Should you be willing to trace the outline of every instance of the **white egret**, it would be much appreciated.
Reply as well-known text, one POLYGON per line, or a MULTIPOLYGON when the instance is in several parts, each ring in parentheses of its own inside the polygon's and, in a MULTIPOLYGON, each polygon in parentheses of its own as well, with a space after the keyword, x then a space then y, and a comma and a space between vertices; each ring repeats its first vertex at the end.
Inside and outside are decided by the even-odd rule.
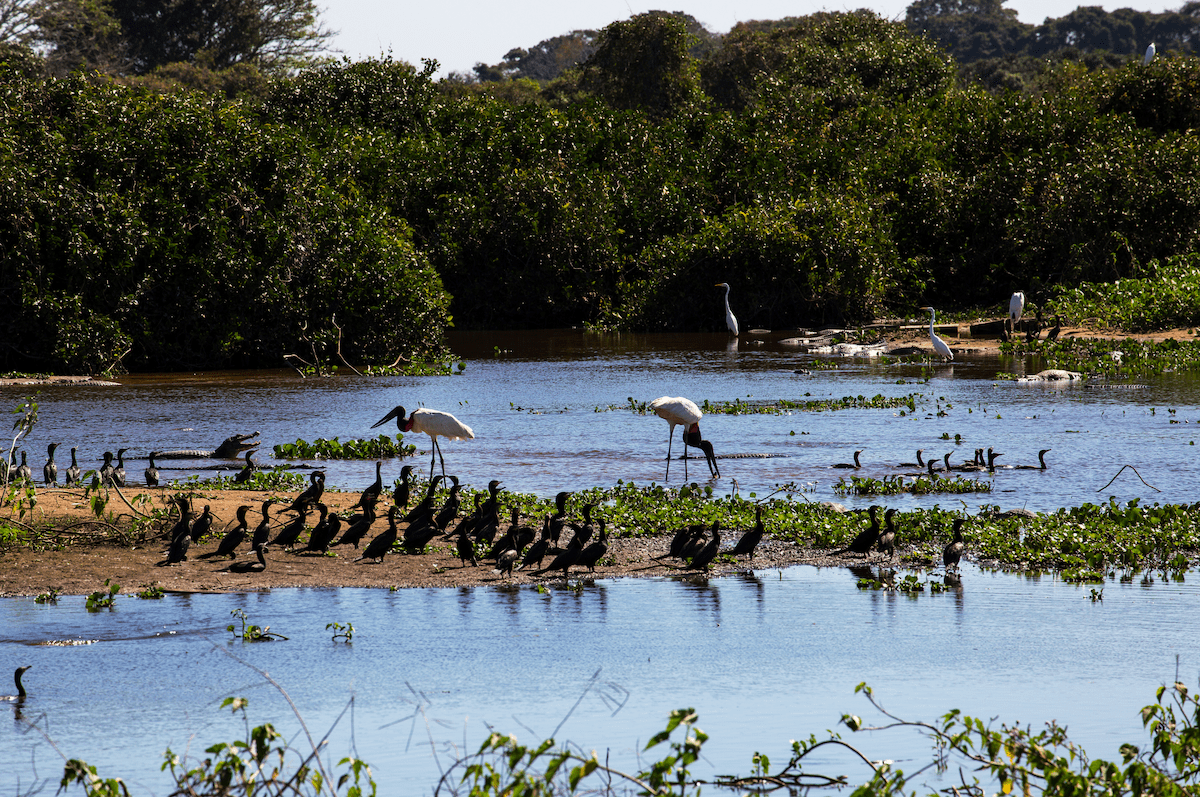
POLYGON ((938 336, 934 330, 934 325, 935 311, 933 307, 927 306, 919 309, 931 312, 929 332, 931 343, 935 352, 940 356, 947 360, 953 360, 953 353, 943 339, 938 336))
POLYGON ((1155 44, 1151 42, 1146 49, 1143 62, 1143 66, 1149 65, 1154 59, 1156 52, 1155 44))
POLYGON ((432 442, 431 463, 431 480, 434 472, 435 457, 440 458, 444 477, 445 473, 444 461, 437 440, 439 436, 452 440, 474 439, 473 430, 450 413, 424 408, 417 409, 407 416, 404 406, 398 406, 370 428, 377 428, 395 417, 398 428, 405 433, 410 431, 429 434, 432 442))
POLYGON ((726 321, 727 327, 731 334, 736 338, 739 334, 739 329, 737 320, 730 308, 729 299, 730 285, 727 283, 719 283, 714 286, 725 288, 725 303, 726 321))
POLYGON ((715 477, 720 477, 711 443, 700 438, 698 423, 703 415, 695 403, 686 398, 663 396, 651 402, 650 407, 658 416, 669 423, 668 453, 666 475, 669 480, 669 468, 674 427, 679 424, 685 427, 684 439, 685 447, 684 455, 685 469, 685 480, 687 476, 687 445, 697 447, 704 451, 711 475, 715 477))

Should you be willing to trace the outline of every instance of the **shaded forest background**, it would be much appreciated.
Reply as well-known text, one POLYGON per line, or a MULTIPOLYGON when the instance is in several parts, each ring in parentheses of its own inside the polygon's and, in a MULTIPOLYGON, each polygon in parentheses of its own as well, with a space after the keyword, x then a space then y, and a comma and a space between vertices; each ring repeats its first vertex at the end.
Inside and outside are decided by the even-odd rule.
POLYGON ((310 2, 259 3, 186 0, 0 0, 0 368, 70 372, 277 366, 292 353, 398 367, 445 358, 444 329, 586 325, 630 329, 717 330, 723 327, 721 282, 732 283, 735 309, 746 328, 852 324, 933 302, 942 310, 990 306, 1019 288, 1040 302, 1064 286, 1149 275, 1195 250, 1200 230, 1200 35, 1200 2, 1163 14, 1085 8, 1036 26, 1022 24, 999 3, 916 2, 900 22, 862 11, 747 23, 717 35, 682 13, 653 12, 512 51, 500 63, 435 80, 436 62, 330 59, 326 32, 310 2), (1146 66, 1141 53, 1152 40, 1160 55, 1146 66))

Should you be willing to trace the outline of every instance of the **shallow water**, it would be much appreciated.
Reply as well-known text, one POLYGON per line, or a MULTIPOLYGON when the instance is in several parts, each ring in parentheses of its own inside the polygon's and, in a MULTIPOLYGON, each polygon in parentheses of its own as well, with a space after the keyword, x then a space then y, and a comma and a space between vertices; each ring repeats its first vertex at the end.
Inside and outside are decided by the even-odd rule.
MULTIPOLYGON (((58 386, 39 388, 40 422, 24 446, 39 471, 46 443, 61 441, 60 462, 78 445, 84 467, 98 467, 101 452, 128 446, 137 458, 156 448, 212 448, 232 432, 262 431, 262 464, 271 464, 270 446, 300 438, 365 438, 381 432, 369 427, 396 404, 449 410, 474 429, 476 440, 441 442, 448 470, 475 487, 499 477, 508 489, 550 496, 557 492, 625 481, 663 481, 667 425, 653 415, 638 415, 626 408, 630 397, 646 402, 660 395, 685 395, 697 402, 920 395, 916 413, 869 409, 768 415, 708 415, 701 429, 718 454, 772 454, 773 458, 721 459, 716 490, 766 493, 782 482, 805 485, 808 499, 857 503, 832 488, 848 471, 830 468, 863 448, 861 476, 880 477, 904 471, 918 447, 934 458, 953 451, 952 462, 970 459, 978 446, 1002 452, 992 491, 963 497, 970 508, 986 502, 1042 510, 1108 499, 1177 502, 1195 501, 1200 477, 1193 464, 1200 412, 1200 381, 1191 376, 1167 375, 1148 382, 1145 389, 1108 389, 1100 385, 1038 386, 996 380, 997 372, 1035 372, 1039 363, 1010 358, 961 356, 950 365, 882 364, 868 360, 813 358, 770 343, 729 352, 723 335, 603 335, 565 330, 515 333, 458 333, 451 344, 467 364, 463 374, 447 377, 299 379, 292 371, 129 376, 118 386, 58 386), (1040 449, 1050 448, 1048 471, 1012 469, 1035 464, 1040 449)), ((330 484, 357 491, 374 479, 372 462, 326 462, 330 484)), ((933 497, 892 499, 900 507, 959 502, 957 498, 933 497)), ((0 405, 15 406, 30 387, 0 387, 0 405)), ((420 451, 414 463, 424 470, 430 441, 420 434, 412 438, 420 451)), ((689 463, 690 481, 708 477, 703 461, 689 463)), ((401 462, 384 464, 385 480, 397 478, 401 462)), ((670 481, 682 483, 683 469, 674 463, 670 481)), ((139 475, 145 463, 133 462, 128 471, 139 475)), ((171 467, 193 467, 190 461, 171 461, 171 467)))
MULTIPOLYGON (((455 751, 475 751, 490 726, 528 741, 554 734, 587 750, 611 748, 614 765, 636 769, 635 752, 678 706, 695 706, 712 740, 706 747, 706 772, 747 772, 755 749, 782 763, 789 739, 835 727, 842 712, 872 715, 853 685, 866 680, 890 710, 927 721, 950 709, 1034 725, 1057 718, 1094 757, 1116 758, 1120 742, 1142 740, 1138 711, 1160 683, 1200 674, 1200 650, 1190 630, 1198 602, 1192 583, 1108 584, 1101 604, 1088 599, 1089 588, 967 569, 962 592, 912 597, 859 591, 849 570, 801 568, 696 583, 665 580, 604 580, 578 590, 287 590, 252 595, 170 596, 159 602, 120 597, 116 611, 87 614, 81 597, 42 607, 25 598, 0 600, 0 662, 33 664, 23 716, 37 726, 0 722, 0 793, 20 793, 39 779, 57 781, 62 761, 51 745, 129 780, 139 793, 166 793, 160 754, 235 738, 240 726, 218 705, 227 695, 249 696, 251 722, 273 721, 297 744, 300 726, 279 694, 252 667, 264 669, 286 689, 314 734, 331 731, 330 758, 358 750, 385 785, 413 778, 425 794, 455 751), (257 646, 234 643, 224 628, 236 608, 291 639, 257 646), (352 646, 330 641, 327 622, 353 622, 356 632, 352 646), (48 648, 49 640, 97 640, 90 644, 48 648)), ((1193 443, 1200 418, 1200 385, 1194 377, 1163 375, 1140 389, 1030 386, 995 379, 997 372, 1036 372, 1038 362, 962 355, 953 365, 885 365, 867 360, 819 360, 770 344, 733 350, 720 335, 605 335, 555 331, 452 336, 467 369, 454 377, 298 379, 292 371, 132 376, 115 386, 38 387, 41 420, 24 448, 39 453, 49 441, 79 447, 84 467, 96 467, 104 449, 212 448, 231 433, 261 430, 266 465, 271 445, 296 439, 373 437, 370 426, 397 403, 449 410, 475 429, 475 441, 442 443, 449 471, 475 487, 499 477, 510 490, 538 493, 663 479, 667 424, 625 409, 629 396, 643 402, 664 394, 719 401, 921 395, 916 413, 882 410, 706 417, 701 428, 719 454, 774 454, 770 459, 723 459, 715 490, 766 493, 783 481, 805 486, 802 499, 869 504, 833 490, 854 450, 863 449, 861 476, 889 476, 919 448, 968 460, 976 447, 994 446, 1008 465, 1036 465, 1037 450, 1050 447, 1047 470, 998 469, 992 494, 894 498, 882 503, 903 507, 988 504, 1044 510, 1106 499, 1191 503, 1198 495, 1193 443)), ((871 754, 916 771, 930 760, 926 740, 894 733, 853 739, 871 754)), ((329 482, 353 491, 375 478, 372 462, 329 462, 329 482)), ((853 763, 829 753, 817 770, 863 774, 853 763)), ((13 407, 34 388, 2 387, 0 405, 13 407)), ((385 480, 398 476, 401 462, 385 462, 385 480)), ((693 481, 706 472, 702 461, 689 463, 693 481)), ((672 484, 682 482, 681 463, 672 463, 672 484)))
MULTIPOLYGON (((1101 604, 1090 601, 1083 586, 966 569, 962 592, 911 597, 858 590, 849 570, 799 567, 696 582, 656 579, 600 581, 576 591, 562 589, 316 590, 213 596, 169 596, 159 601, 120 598, 116 610, 89 615, 81 598, 62 598, 56 607, 15 599, 0 601, 0 661, 33 664, 25 679, 31 694, 21 710, 68 756, 84 758, 106 775, 122 775, 138 793, 166 793, 167 778, 157 771, 165 747, 180 752, 235 738, 240 728, 219 705, 229 695, 249 697, 251 722, 273 721, 299 747, 299 724, 277 692, 252 667, 267 672, 286 690, 314 734, 325 734, 354 696, 354 706, 332 732, 329 756, 335 760, 355 750, 370 763, 386 794, 414 778, 426 794, 455 751, 475 751, 491 727, 529 742, 550 736, 611 755, 614 766, 636 768, 635 752, 676 707, 694 706, 711 737, 700 772, 748 772, 750 755, 760 749, 778 763, 785 759, 789 740, 835 727, 843 712, 879 719, 853 687, 866 680, 887 708, 909 719, 932 720, 948 709, 1034 725, 1057 718, 1093 757, 1115 758, 1120 742, 1142 740, 1138 709, 1152 700, 1155 687, 1180 675, 1191 684, 1200 670, 1195 634, 1163 633, 1191 627, 1198 595, 1193 583, 1108 584, 1101 604), (239 607, 255 622, 289 636, 288 641, 249 645, 233 642, 224 627, 239 607), (353 622, 353 644, 333 643, 326 623, 353 622), (86 646, 46 647, 49 640, 96 640, 86 646)), ((43 737, 20 723, 0 723, 0 793, 56 775, 62 761, 43 737)), ((893 759, 913 772, 931 760, 928 742, 906 731, 852 739, 873 757, 893 759)), ((864 776, 861 767, 831 752, 817 762, 817 771, 864 776)))

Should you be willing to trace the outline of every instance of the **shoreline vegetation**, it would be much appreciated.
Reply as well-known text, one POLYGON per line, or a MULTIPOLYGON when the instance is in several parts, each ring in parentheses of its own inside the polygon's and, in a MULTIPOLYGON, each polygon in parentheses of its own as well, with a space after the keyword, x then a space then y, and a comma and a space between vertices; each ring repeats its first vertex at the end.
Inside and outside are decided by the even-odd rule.
MULTIPOLYGON (((730 283, 729 301, 744 328, 852 328, 931 304, 942 317, 976 307, 998 315, 1013 290, 1023 291, 1045 316, 1078 325, 1089 319, 1135 331, 1200 324, 1200 111, 1193 99, 1200 61, 1162 40, 1157 58, 1143 64, 1140 46, 1120 57, 1048 60, 1032 72, 973 81, 935 40, 867 11, 819 14, 742 28, 696 51, 684 19, 656 11, 614 23, 597 34, 590 57, 551 80, 436 81, 437 66, 385 59, 317 63, 225 94, 83 72, 47 78, 12 51, 0 87, 0 207, 0 370, 86 374, 289 366, 305 374, 350 367, 374 373, 450 370, 445 330, 564 327, 653 331, 722 330, 722 291, 695 287, 730 283)), ((961 13, 914 6, 911 16, 944 33, 955 18, 1005 17, 998 5, 961 13)))

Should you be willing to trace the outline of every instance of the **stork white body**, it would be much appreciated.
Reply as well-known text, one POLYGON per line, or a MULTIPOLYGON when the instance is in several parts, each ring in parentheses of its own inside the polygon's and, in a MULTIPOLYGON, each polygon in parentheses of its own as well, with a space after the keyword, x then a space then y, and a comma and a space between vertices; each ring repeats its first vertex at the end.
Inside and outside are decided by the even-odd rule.
POLYGON ((1010 298, 1009 311, 1009 320, 1015 333, 1015 326, 1021 319, 1025 303, 1025 297, 1023 292, 1014 292, 1010 298))
POLYGON ((398 406, 370 428, 375 428, 396 417, 397 427, 402 431, 429 434, 432 443, 431 460, 431 479, 434 471, 435 457, 441 458, 442 470, 445 475, 444 462, 437 441, 438 436, 451 440, 461 440, 474 439, 473 430, 450 413, 424 408, 417 409, 406 417, 404 407, 398 406))
MULTIPOLYGON (((729 332, 736 338, 739 333, 738 321, 730 309, 729 298, 730 287, 728 283, 721 283, 714 286, 725 288, 725 302, 726 322, 729 332)), ((694 409, 695 405, 688 402, 694 409)), ((680 400, 687 401, 685 398, 680 400)), ((669 397, 662 397, 665 399, 669 397)))
POLYGON ((934 350, 937 354, 947 360, 953 360, 953 353, 943 339, 938 336, 934 329, 934 324, 935 312, 933 307, 923 307, 922 310, 926 310, 931 313, 929 329, 930 340, 934 350))
MULTIPOLYGON (((670 425, 668 442, 667 475, 669 479, 669 468, 674 427, 681 424, 685 427, 685 431, 702 418, 702 413, 696 404, 687 398, 663 396, 651 402, 650 407, 659 417, 667 421, 670 425)), ((685 479, 687 476, 687 447, 685 443, 684 455, 685 467, 685 479)))

